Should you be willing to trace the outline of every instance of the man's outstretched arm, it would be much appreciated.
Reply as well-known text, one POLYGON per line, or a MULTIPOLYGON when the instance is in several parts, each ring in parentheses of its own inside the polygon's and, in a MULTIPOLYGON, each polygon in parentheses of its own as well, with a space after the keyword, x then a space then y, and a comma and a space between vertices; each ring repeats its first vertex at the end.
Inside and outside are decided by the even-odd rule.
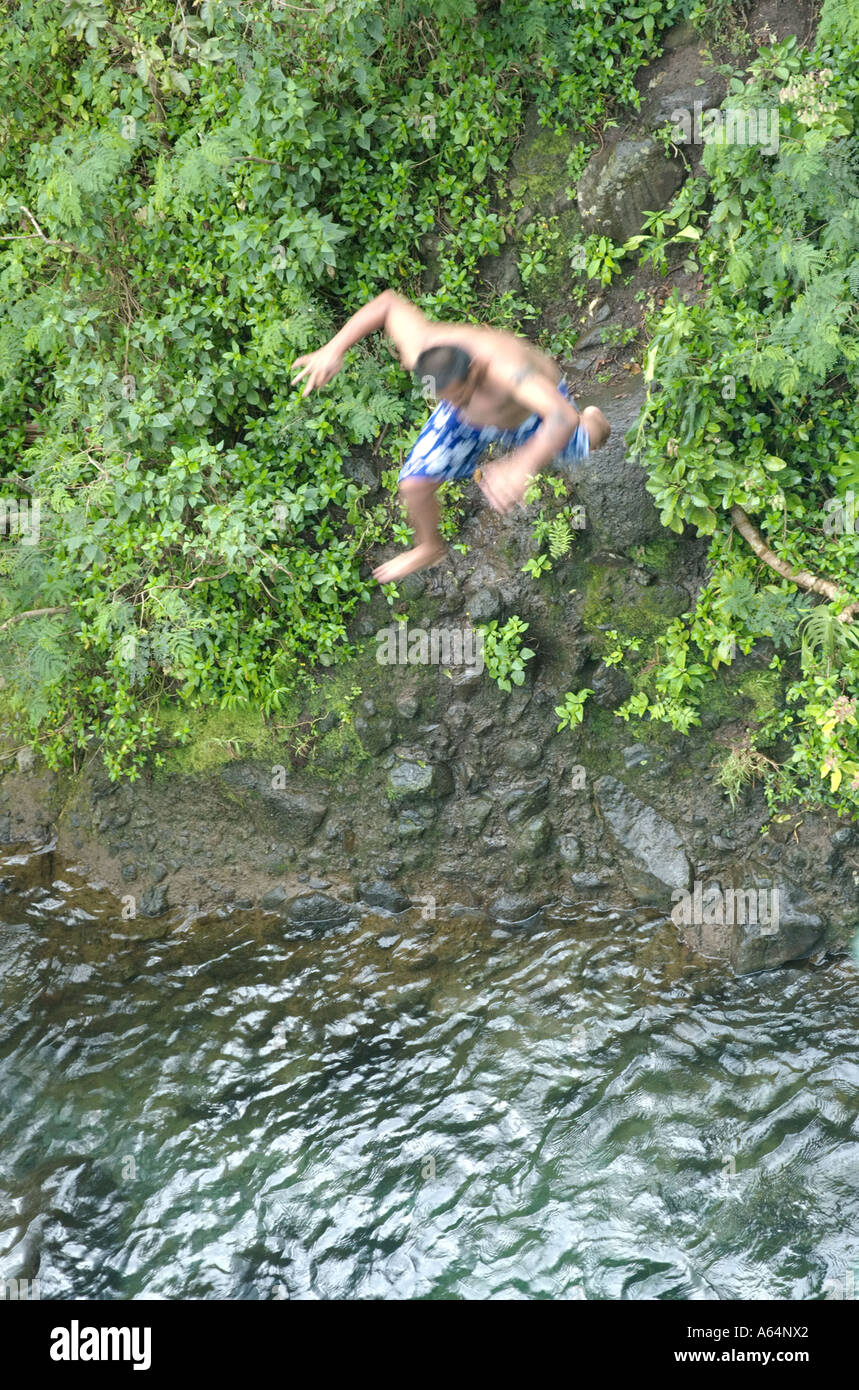
POLYGON ((415 306, 392 290, 387 289, 356 312, 330 341, 317 351, 298 357, 292 365, 302 369, 293 380, 293 385, 306 377, 303 397, 327 384, 340 369, 345 353, 360 340, 374 332, 384 328, 398 348, 403 365, 410 370, 419 354, 428 322, 425 317, 415 306))

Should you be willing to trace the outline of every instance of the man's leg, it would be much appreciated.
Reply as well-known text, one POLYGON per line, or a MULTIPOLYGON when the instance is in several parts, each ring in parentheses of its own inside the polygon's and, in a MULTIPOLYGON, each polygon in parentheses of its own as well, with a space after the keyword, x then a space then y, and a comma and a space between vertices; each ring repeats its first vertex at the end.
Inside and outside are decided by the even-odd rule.
POLYGON ((445 546, 439 530, 439 506, 437 492, 441 481, 421 476, 414 476, 401 480, 399 490, 400 496, 406 506, 409 522, 415 533, 415 546, 378 567, 373 575, 380 584, 394 582, 408 574, 431 565, 441 559, 445 553, 445 546))

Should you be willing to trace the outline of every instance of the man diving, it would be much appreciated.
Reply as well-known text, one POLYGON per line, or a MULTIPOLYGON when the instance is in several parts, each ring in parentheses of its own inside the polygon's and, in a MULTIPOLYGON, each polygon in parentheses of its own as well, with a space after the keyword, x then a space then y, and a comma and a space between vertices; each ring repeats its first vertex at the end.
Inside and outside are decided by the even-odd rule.
POLYGON ((341 368, 345 352, 368 334, 383 328, 396 346, 402 365, 416 377, 424 392, 439 401, 399 472, 399 489, 415 534, 415 546, 376 568, 373 575, 381 584, 393 582, 411 572, 436 563, 446 551, 439 529, 438 487, 446 480, 471 478, 487 448, 495 442, 510 453, 484 468, 478 484, 494 510, 504 514, 523 499, 529 479, 554 460, 568 464, 580 461, 606 442, 612 429, 602 412, 592 405, 579 414, 556 363, 526 340, 513 334, 473 325, 434 322, 400 294, 388 289, 357 311, 331 340, 317 351, 298 357, 292 366, 301 368, 293 383, 306 379, 302 397, 327 384, 341 368))

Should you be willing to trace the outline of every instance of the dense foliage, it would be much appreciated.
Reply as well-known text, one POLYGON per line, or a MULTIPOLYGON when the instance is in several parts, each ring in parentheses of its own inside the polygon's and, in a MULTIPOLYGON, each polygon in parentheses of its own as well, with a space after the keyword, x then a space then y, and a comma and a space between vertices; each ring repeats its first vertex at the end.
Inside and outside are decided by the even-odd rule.
POLYGON ((780 133, 778 153, 767 155, 756 144, 711 144, 704 157, 708 178, 686 183, 663 226, 657 254, 672 233, 696 248, 706 287, 694 306, 672 298, 654 328, 644 373, 652 383, 637 443, 665 526, 712 536, 710 578, 691 617, 676 619, 662 636, 658 663, 630 660, 638 688, 619 714, 665 721, 683 731, 699 721, 698 706, 717 669, 766 639, 774 646, 770 667, 786 680, 785 698, 727 757, 720 778, 733 796, 752 777, 763 776, 772 809, 796 799, 855 812, 859 787, 859 631, 837 615, 859 597, 859 319, 859 47, 852 7, 829 3, 816 52, 801 52, 793 38, 767 51, 752 66, 749 81, 733 80, 726 105, 751 109, 779 107, 780 133), (778 560, 835 586, 828 598, 805 591, 760 561, 732 525, 731 507, 743 509, 778 560))
POLYGON ((418 297, 422 235, 435 227, 441 287, 422 303, 437 315, 477 315, 507 324, 528 305, 482 300, 477 258, 497 250, 505 235, 498 196, 527 100, 583 137, 568 170, 572 176, 612 102, 635 100, 632 77, 683 4, 654 0, 575 7, 553 0, 338 0, 297 6, 282 0, 8 0, 0 6, 0 481, 5 498, 41 500, 40 544, 5 543, 0 556, 0 638, 4 705, 55 766, 100 746, 112 775, 136 775, 158 741, 160 700, 180 705, 253 703, 271 713, 313 663, 330 663, 348 651, 346 621, 369 594, 367 553, 377 541, 406 535, 390 495, 371 505, 349 457, 371 444, 388 483, 426 408, 382 346, 363 344, 333 392, 302 402, 289 384, 289 363, 319 343, 360 303, 389 284, 418 297))

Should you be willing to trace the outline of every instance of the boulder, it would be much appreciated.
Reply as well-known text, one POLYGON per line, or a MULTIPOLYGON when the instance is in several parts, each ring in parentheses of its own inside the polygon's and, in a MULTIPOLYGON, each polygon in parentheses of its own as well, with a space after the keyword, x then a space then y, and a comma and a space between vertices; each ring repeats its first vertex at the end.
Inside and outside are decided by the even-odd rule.
POLYGON ((619 667, 606 665, 600 661, 589 681, 596 703, 607 709, 616 709, 628 699, 632 692, 631 681, 619 667))
POLYGON ((472 797, 464 801, 462 811, 463 828, 468 834, 476 835, 481 832, 493 809, 492 803, 488 799, 472 797))
POLYGON ((625 384, 625 392, 592 390, 578 403, 580 408, 592 404, 600 407, 612 425, 612 433, 606 444, 572 471, 571 479, 578 500, 584 506, 587 526, 597 542, 613 549, 626 550, 664 533, 654 502, 646 490, 646 476, 644 470, 630 455, 625 436, 638 420, 645 396, 645 386, 640 382, 625 384))
POLYGON ((578 205, 585 230, 609 237, 619 244, 641 231, 646 212, 659 210, 667 205, 683 181, 684 171, 680 159, 668 157, 661 146, 649 138, 635 138, 609 143, 592 157, 580 179, 578 187, 578 205))
POLYGON ((530 863, 539 858, 545 851, 550 840, 552 827, 546 815, 541 814, 526 821, 520 832, 515 849, 514 857, 518 863, 530 863))
POLYGON ((395 763, 388 775, 388 794, 391 800, 420 799, 435 799, 448 795, 453 788, 453 777, 446 763, 430 763, 429 761, 404 759, 395 763))
POLYGON ((542 756, 542 745, 535 739, 523 739, 510 739, 503 748, 503 757, 505 762, 509 767, 520 770, 526 770, 536 766, 540 763, 542 756))
POLYGON ((267 806, 275 812, 278 822, 278 828, 285 838, 302 841, 310 839, 323 820, 327 811, 327 800, 316 793, 287 788, 281 791, 268 789, 264 791, 263 798, 267 806))
POLYGON ((531 919, 539 913, 544 903, 544 899, 522 894, 504 892, 493 899, 489 907, 489 915, 492 920, 504 924, 520 924, 531 919))
POLYGON ((785 878, 775 879, 757 871, 745 862, 715 878, 694 885, 691 897, 675 904, 672 915, 684 939, 690 947, 703 956, 728 962, 739 975, 776 967, 811 954, 825 940, 826 924, 800 886, 785 878))
POLYGON ((156 884, 147 889, 139 900, 138 907, 140 914, 145 917, 156 918, 164 914, 168 906, 168 892, 166 886, 162 884, 156 884))
POLYGON ((638 900, 668 904, 671 898, 666 889, 688 889, 691 879, 691 867, 679 834, 671 824, 652 807, 642 802, 613 777, 605 776, 596 784, 596 796, 599 809, 620 849, 626 852, 620 858, 622 874, 629 890, 638 900))
POLYGON ((290 779, 284 788, 272 785, 274 779, 271 765, 237 762, 223 767, 220 773, 221 779, 231 790, 251 793, 252 800, 257 798, 274 818, 278 835, 286 840, 306 844, 321 824, 327 812, 328 804, 326 796, 319 791, 294 786, 290 779))
POLYGON ((501 804, 509 824, 516 824, 537 814, 547 806, 550 783, 547 777, 532 783, 522 784, 512 787, 501 796, 501 804))
POLYGON ((361 886, 360 891, 362 901, 366 906, 394 913, 399 913, 411 908, 411 900, 393 885, 383 880, 378 880, 370 884, 361 886))
POLYGON ((352 915, 349 907, 327 894, 315 892, 295 896, 289 903, 286 912, 286 921, 293 926, 318 925, 343 925, 352 915))
POLYGON ((417 838, 423 835, 427 828, 427 823, 417 810, 405 809, 400 816, 396 828, 397 836, 401 839, 408 839, 417 838))
POLYGON ((558 839, 558 847, 560 856, 564 863, 573 870, 581 863, 583 852, 580 840, 572 834, 561 834, 558 839))

